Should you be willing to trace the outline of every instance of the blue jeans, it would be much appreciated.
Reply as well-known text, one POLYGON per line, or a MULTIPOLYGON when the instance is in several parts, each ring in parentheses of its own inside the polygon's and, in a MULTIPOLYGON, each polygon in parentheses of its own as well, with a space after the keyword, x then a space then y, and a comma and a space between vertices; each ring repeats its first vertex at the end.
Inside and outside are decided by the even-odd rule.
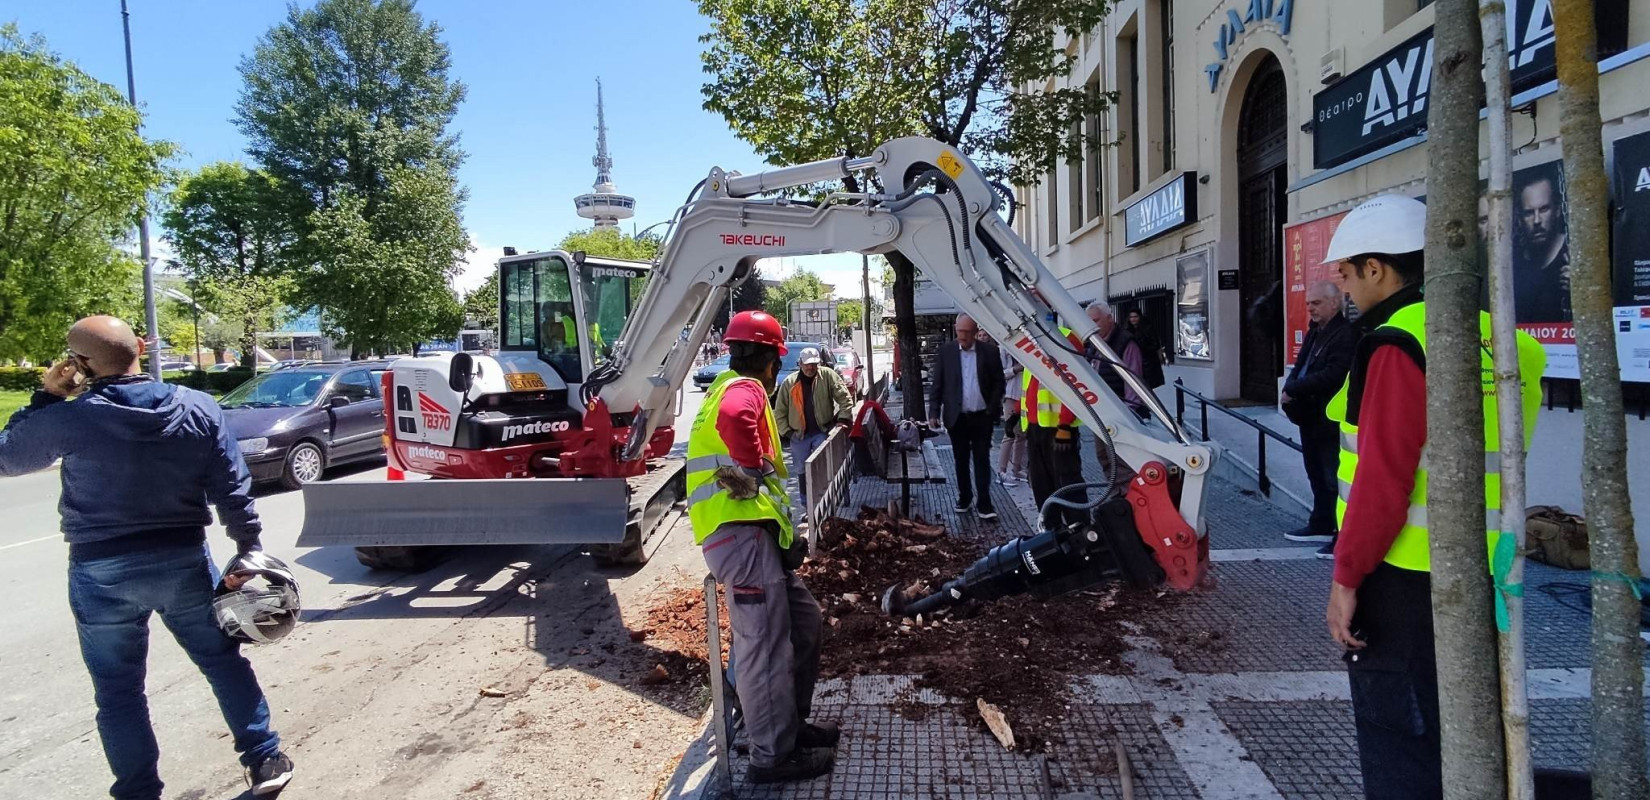
POLYGON ((99 735, 115 780, 109 794, 120 800, 158 800, 164 787, 158 773, 159 749, 151 726, 145 688, 150 613, 155 611, 211 685, 243 765, 251 766, 280 751, 279 736, 271 729, 269 707, 249 662, 239 652, 239 645, 218 628, 212 616, 211 604, 218 573, 203 545, 163 548, 89 560, 70 560, 69 595, 85 664, 93 681, 99 735))
POLYGON ((806 503, 806 482, 805 463, 814 451, 826 441, 828 434, 821 432, 810 435, 802 433, 793 433, 790 448, 791 473, 797 478, 798 496, 802 502, 806 503))

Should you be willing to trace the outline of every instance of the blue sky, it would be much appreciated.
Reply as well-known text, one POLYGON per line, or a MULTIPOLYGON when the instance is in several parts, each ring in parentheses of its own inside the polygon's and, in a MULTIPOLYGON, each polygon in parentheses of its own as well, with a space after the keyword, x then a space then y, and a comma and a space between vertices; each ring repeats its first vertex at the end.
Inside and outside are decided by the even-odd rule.
MULTIPOLYGON (((471 194, 464 217, 476 249, 459 284, 464 289, 484 279, 503 245, 542 250, 588 224, 575 215, 571 198, 589 190, 593 180, 595 78, 603 79, 615 184, 637 198, 637 228, 665 220, 713 165, 753 173, 764 166, 748 145, 734 137, 721 118, 702 109, 699 35, 708 28, 690 0, 649 0, 637 4, 549 0, 419 0, 418 11, 439 24, 452 53, 452 75, 466 84, 469 92, 453 123, 469 156, 458 175, 471 194)), ((138 99, 146 115, 146 134, 181 144, 180 166, 192 167, 218 160, 244 159, 244 139, 230 120, 241 86, 237 65, 265 31, 285 18, 285 3, 268 0, 129 0, 138 99)), ((0 22, 16 22, 24 34, 42 34, 52 49, 93 76, 125 89, 124 57, 118 0, 0 0, 0 22)), ((803 260, 849 297, 858 297, 859 257, 840 254, 803 260)))

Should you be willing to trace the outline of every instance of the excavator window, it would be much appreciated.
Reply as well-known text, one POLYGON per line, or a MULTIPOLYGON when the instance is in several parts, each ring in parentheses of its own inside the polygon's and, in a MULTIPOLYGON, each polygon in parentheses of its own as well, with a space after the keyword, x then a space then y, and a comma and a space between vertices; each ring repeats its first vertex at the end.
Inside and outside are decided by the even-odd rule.
POLYGON ((583 381, 583 375, 568 265, 559 257, 546 256, 506 262, 501 265, 501 308, 500 327, 503 340, 501 350, 534 350, 540 359, 554 368, 567 383, 577 383, 583 381))

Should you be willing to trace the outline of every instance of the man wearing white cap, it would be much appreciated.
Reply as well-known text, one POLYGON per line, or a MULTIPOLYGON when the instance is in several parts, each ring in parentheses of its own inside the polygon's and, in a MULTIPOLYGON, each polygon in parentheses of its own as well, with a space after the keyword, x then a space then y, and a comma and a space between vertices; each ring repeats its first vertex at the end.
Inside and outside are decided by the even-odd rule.
POLYGON ((843 379, 833 368, 823 365, 819 348, 808 347, 801 351, 799 371, 786 377, 777 388, 774 410, 778 432, 790 453, 791 473, 797 477, 799 495, 806 497, 805 463, 814 450, 822 444, 835 425, 852 423, 852 402, 843 379))

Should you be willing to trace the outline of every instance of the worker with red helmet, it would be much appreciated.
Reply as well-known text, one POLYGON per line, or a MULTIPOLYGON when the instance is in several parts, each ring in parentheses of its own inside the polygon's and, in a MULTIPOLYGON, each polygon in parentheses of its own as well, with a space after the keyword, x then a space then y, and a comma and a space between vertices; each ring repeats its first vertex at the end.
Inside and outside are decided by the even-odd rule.
POLYGON ((735 688, 749 737, 751 762, 747 778, 757 784, 810 779, 831 771, 840 733, 835 723, 807 724, 818 669, 822 620, 818 603, 794 572, 806 554, 806 540, 795 536, 785 484, 787 476, 775 420, 768 398, 775 386, 781 357, 787 352, 779 320, 762 311, 744 311, 731 318, 724 339, 730 353, 730 368, 714 380, 694 421, 688 444, 686 486, 691 526, 711 573, 726 587, 737 675, 735 688))

